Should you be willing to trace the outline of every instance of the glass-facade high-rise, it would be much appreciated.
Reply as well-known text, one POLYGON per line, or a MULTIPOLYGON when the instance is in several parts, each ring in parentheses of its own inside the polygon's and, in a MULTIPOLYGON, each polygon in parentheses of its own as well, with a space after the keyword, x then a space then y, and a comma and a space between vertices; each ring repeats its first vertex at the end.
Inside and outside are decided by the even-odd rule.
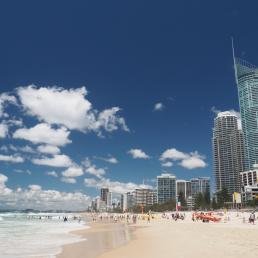
POLYGON ((210 193, 210 178, 208 177, 200 177, 198 178, 194 178, 190 180, 191 184, 191 193, 193 198, 195 198, 198 193, 200 193, 205 194, 206 192, 210 193))
POLYGON ((171 174, 162 174, 159 176, 157 176, 157 202, 160 203, 158 204, 167 202, 172 199, 176 199, 176 176, 171 174))
POLYGON ((230 111, 226 111, 218 113, 218 114, 214 120, 213 136, 212 140, 213 144, 213 170, 215 179, 216 191, 220 191, 225 187, 231 195, 235 192, 240 192, 240 174, 243 170, 244 155, 243 144, 243 136, 242 131, 238 124, 238 119, 237 115, 230 111))
POLYGON ((245 61, 238 58, 234 58, 234 62, 236 79, 238 91, 240 110, 241 115, 242 127, 244 138, 244 153, 245 157, 244 164, 244 169, 249 170, 253 169, 253 165, 258 163, 258 68, 251 64, 245 61))

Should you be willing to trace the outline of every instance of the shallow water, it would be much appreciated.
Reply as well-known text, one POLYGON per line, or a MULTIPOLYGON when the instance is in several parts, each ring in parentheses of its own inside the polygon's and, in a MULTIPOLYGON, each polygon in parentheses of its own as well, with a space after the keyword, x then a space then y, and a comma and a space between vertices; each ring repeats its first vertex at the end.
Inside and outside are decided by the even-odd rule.
POLYGON ((69 232, 77 229, 86 228, 85 223, 72 220, 72 214, 68 214, 68 222, 64 223, 62 218, 66 214, 48 214, 44 213, 38 214, 10 213, 0 213, 0 258, 15 258, 44 257, 53 257, 61 251, 62 245, 77 242, 83 240, 83 239, 76 235, 70 234, 69 232), (51 219, 46 218, 49 215, 51 219), (38 219, 40 215, 41 219, 38 219))

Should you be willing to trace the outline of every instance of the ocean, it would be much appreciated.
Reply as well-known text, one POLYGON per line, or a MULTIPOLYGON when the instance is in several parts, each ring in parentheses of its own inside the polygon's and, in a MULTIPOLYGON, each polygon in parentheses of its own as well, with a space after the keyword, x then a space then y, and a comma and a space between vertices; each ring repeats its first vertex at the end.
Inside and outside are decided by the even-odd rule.
POLYGON ((85 228, 87 227, 83 221, 73 220, 73 214, 49 213, 0 213, 0 258, 27 258, 31 257, 50 258, 55 257, 61 250, 62 245, 76 242, 84 240, 76 235, 69 233, 74 230, 85 228), (62 221, 64 216, 69 217, 67 222, 62 221))

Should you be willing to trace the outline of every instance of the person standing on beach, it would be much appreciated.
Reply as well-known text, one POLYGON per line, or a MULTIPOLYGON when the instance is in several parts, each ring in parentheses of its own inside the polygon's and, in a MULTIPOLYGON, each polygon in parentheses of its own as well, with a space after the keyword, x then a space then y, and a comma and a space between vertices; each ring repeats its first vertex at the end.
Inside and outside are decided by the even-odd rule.
POLYGON ((249 220, 249 222, 253 224, 254 226, 255 218, 255 214, 253 211, 250 215, 249 220))

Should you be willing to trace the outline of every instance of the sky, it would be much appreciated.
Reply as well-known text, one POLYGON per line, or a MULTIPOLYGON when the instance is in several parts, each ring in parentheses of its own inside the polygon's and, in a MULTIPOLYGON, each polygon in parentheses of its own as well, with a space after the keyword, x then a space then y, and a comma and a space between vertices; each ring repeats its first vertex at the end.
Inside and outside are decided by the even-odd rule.
POLYGON ((108 186, 114 193, 123 193, 145 185, 154 188, 156 175, 166 172, 175 174, 179 180, 203 176, 212 177, 212 148, 211 143, 213 120, 218 111, 239 110, 236 85, 234 78, 231 37, 234 37, 236 55, 258 66, 257 46, 258 42, 258 5, 257 1, 207 1, 150 1, 46 1, 6 1, 1 3, 0 14, 1 41, 0 46, 0 208, 54 208, 85 209, 91 199, 99 194, 99 188, 108 186))

